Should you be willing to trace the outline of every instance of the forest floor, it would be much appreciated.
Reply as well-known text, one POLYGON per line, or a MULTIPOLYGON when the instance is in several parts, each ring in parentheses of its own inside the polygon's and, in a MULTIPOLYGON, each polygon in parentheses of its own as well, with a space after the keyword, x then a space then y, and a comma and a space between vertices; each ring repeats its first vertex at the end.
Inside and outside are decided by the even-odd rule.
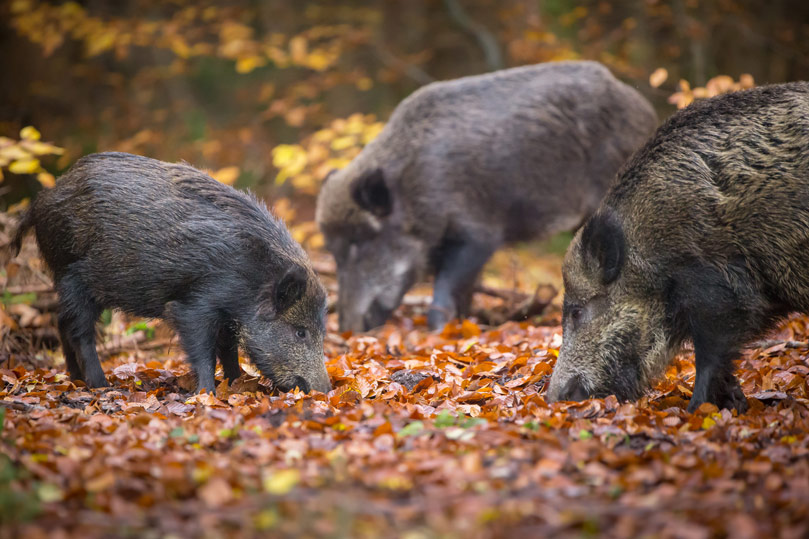
MULTIPOLYGON (((326 342, 327 365, 335 390, 325 394, 278 393, 243 359, 244 374, 232 388, 220 384, 215 393, 195 395, 189 369, 170 330, 158 321, 134 320, 116 313, 104 318, 99 343, 110 388, 91 390, 69 381, 54 334, 54 297, 31 244, 3 273, 0 328, 0 537, 236 537, 262 535, 305 537, 584 537, 807 537, 809 531, 809 317, 792 316, 766 342, 744 352, 737 371, 751 407, 743 416, 705 404, 693 415, 685 411, 694 378, 693 354, 679 355, 656 386, 638 402, 622 403, 613 398, 547 405, 543 393, 562 341, 557 297, 543 316, 492 327, 470 319, 434 334, 425 329, 419 289, 391 324, 362 336, 330 332, 326 342)), ((538 256, 529 248, 498 255, 486 275, 486 285, 529 292, 536 283, 549 281, 558 288, 559 255, 538 256)), ((478 294, 475 305, 491 310, 510 300, 478 294)))

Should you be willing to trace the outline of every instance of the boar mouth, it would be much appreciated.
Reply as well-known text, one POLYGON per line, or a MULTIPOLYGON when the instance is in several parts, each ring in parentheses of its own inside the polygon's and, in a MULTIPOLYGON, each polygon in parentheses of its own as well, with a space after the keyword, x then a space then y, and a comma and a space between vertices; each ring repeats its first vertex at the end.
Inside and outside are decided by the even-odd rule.
POLYGON ((570 379, 561 391, 557 400, 578 402, 588 399, 591 392, 586 389, 582 376, 572 376, 570 379))
POLYGON ((605 398, 613 394, 620 401, 631 401, 639 399, 644 393, 637 369, 626 363, 621 362, 617 367, 610 369, 602 379, 609 382, 592 392, 593 396, 597 398, 605 398))
POLYGON ((294 376, 290 382, 283 383, 273 380, 273 384, 281 391, 286 392, 290 392, 296 387, 300 389, 303 392, 308 394, 311 390, 309 383, 301 376, 294 376))

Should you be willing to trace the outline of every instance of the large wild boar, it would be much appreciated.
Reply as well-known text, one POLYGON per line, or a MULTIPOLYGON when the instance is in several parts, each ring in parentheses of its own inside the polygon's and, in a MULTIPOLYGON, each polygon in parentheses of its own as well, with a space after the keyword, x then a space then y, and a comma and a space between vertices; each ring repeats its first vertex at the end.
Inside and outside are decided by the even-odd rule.
POLYGON ((239 377, 238 346, 240 340, 256 366, 282 390, 292 389, 329 391, 330 385, 323 358, 326 294, 302 248, 292 239, 284 224, 272 216, 263 204, 185 164, 172 164, 123 153, 102 153, 84 157, 56 182, 56 186, 39 194, 20 223, 12 248, 18 251, 24 232, 33 226, 42 255, 52 271, 59 298, 58 327, 70 378, 85 381, 89 387, 108 386, 95 349, 95 322, 104 308, 117 308, 142 317, 166 317, 176 328, 182 345, 197 376, 198 389, 213 390, 216 356, 220 359, 227 379, 239 377))
POLYGON ((706 402, 743 411, 748 405, 733 372, 739 349, 790 311, 809 312, 809 83, 789 83, 729 94, 698 102, 674 114, 624 168, 596 212, 575 237, 564 260, 563 345, 548 388, 549 400, 577 400, 614 394, 622 399, 636 399, 661 372, 684 341, 694 342, 696 377, 689 411, 706 402))
POLYGON ((318 198, 316 219, 337 262, 339 291, 340 330, 362 331, 384 323, 413 283, 431 273, 435 275, 434 295, 428 318, 431 328, 441 328, 449 319, 467 312, 474 285, 485 262, 503 244, 544 236, 578 227, 596 207, 622 162, 653 132, 657 122, 652 106, 636 91, 614 78, 606 68, 596 62, 563 62, 528 66, 428 85, 401 102, 382 131, 346 168, 331 173, 318 198))

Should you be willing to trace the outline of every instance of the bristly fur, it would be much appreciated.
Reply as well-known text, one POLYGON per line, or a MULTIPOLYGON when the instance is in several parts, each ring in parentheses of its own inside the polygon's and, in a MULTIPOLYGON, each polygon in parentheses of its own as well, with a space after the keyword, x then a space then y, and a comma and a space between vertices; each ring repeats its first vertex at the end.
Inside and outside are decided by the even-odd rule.
POLYGON ((694 342, 697 374, 690 410, 707 401, 744 411, 747 405, 732 369, 740 347, 765 331, 789 311, 809 312, 809 83, 801 82, 755 88, 700 101, 673 115, 628 162, 608 192, 590 226, 602 228, 597 216, 609 212, 615 215, 626 242, 626 260, 614 283, 598 283, 599 261, 590 253, 607 251, 614 235, 604 234, 596 246, 578 233, 565 257, 566 304, 574 304, 586 314, 587 324, 565 319, 563 347, 548 390, 551 401, 568 397, 563 390, 572 376, 583 376, 591 395, 613 392, 623 398, 635 398, 637 382, 644 387, 665 368, 673 352, 686 340, 694 342), (630 342, 616 343, 609 335, 619 330, 634 330, 637 336, 630 342), (623 357, 620 369, 604 350, 618 346, 623 357), (636 314, 618 316, 630 304, 636 314), (632 382, 618 380, 628 375, 632 382))
POLYGON ((364 330, 384 322, 413 281, 428 273, 435 273, 435 295, 429 317, 431 327, 439 327, 450 318, 466 312, 475 280, 490 255, 503 244, 535 238, 578 227, 595 208, 623 162, 650 136, 658 122, 651 105, 635 90, 617 80, 603 65, 593 62, 560 62, 527 66, 427 85, 401 102, 381 133, 345 168, 331 175, 318 196, 317 221, 338 264, 340 324, 343 330, 364 330))

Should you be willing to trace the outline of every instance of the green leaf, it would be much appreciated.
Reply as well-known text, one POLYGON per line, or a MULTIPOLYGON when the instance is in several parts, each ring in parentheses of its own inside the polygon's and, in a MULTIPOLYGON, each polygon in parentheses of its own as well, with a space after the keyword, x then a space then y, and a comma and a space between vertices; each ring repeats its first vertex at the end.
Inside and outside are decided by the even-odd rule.
POLYGON ((435 427, 440 428, 444 428, 452 426, 456 424, 456 419, 453 415, 449 410, 444 409, 439 412, 436 417, 434 421, 435 427))
POLYGON ((37 489, 37 495, 40 501, 47 503, 62 501, 64 497, 63 491, 56 485, 49 483, 43 483, 37 489))
POLYGON ((579 433, 579 439, 581 440, 585 440, 589 439, 593 437, 593 434, 589 431, 582 429, 579 433))
POLYGON ((487 420, 482 418, 469 418, 462 421, 458 424, 463 428, 468 429, 479 425, 483 425, 487 424, 487 420))
POLYGON ((154 328, 150 326, 146 321, 141 321, 134 323, 127 328, 124 335, 131 335, 138 331, 143 331, 148 339, 152 339, 154 336, 154 328))
POLYGON ((170 431, 169 436, 169 437, 174 438, 184 437, 185 433, 184 434, 184 429, 181 427, 176 427, 170 431))
POLYGON ((410 423, 401 429, 397 434, 401 437, 419 435, 424 429, 424 424, 420 421, 415 421, 410 423))
POLYGON ((5 291, 2 300, 4 304, 8 305, 21 304, 25 304, 29 305, 36 301, 37 297, 37 293, 29 293, 19 294, 13 295, 7 291, 5 291))

